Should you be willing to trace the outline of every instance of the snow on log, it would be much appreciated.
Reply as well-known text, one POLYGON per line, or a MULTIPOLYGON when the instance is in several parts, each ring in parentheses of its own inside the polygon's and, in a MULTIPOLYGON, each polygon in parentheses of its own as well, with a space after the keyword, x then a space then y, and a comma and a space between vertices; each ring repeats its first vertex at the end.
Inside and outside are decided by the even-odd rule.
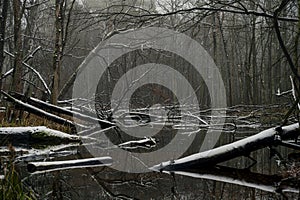
POLYGON ((98 118, 87 115, 74 111, 63 108, 40 100, 35 98, 30 97, 26 97, 23 95, 15 92, 10 95, 13 97, 29 104, 38 108, 46 110, 50 112, 54 112, 67 115, 73 117, 73 116, 81 120, 94 123, 98 123, 102 126, 108 127, 116 125, 114 123, 104 120, 98 119, 98 118))
POLYGON ((219 163, 224 162, 237 157, 242 156, 248 156, 252 152, 262 148, 274 145, 280 145, 282 140, 285 140, 298 137, 299 133, 299 125, 300 124, 296 123, 291 125, 282 127, 272 128, 263 131, 259 133, 241 140, 225 145, 206 151, 198 153, 185 157, 172 161, 168 161, 149 168, 156 171, 171 171, 184 169, 189 168, 200 168, 209 166, 213 166, 219 163))
POLYGON ((12 145, 21 144, 30 144, 34 143, 39 144, 60 144, 62 143, 81 142, 81 137, 74 135, 70 135, 56 130, 50 129, 44 126, 39 126, 35 127, 10 127, 0 128, 0 138, 1 144, 8 143, 8 142, 14 144, 12 145))
POLYGON ((27 153, 16 157, 15 162, 30 162, 43 160, 44 161, 54 159, 60 159, 63 157, 72 156, 77 155, 79 151, 80 143, 70 143, 68 144, 63 144, 53 145, 45 147, 42 149, 33 149, 35 148, 29 149, 27 153))
MULTIPOLYGON (((5 147, 0 147, 0 157, 12 156, 10 155, 14 154, 16 156, 22 156, 29 153, 30 152, 26 149, 16 147, 15 146, 13 151, 7 148, 8 147, 3 148, 5 147)), ((1 139, 0 141, 1 143, 1 139)))
POLYGON ((281 174, 269 175, 251 172, 249 170, 232 168, 228 167, 220 166, 216 166, 216 167, 196 169, 180 171, 173 171, 172 173, 191 177, 217 181, 233 184, 244 186, 252 188, 258 189, 269 192, 276 193, 288 192, 299 193, 299 188, 296 187, 292 180, 285 179, 281 174))
POLYGON ((27 168, 28 171, 32 173, 35 172, 46 172, 58 170, 72 169, 77 168, 95 167, 106 166, 110 166, 113 162, 112 158, 110 157, 99 157, 97 158, 90 158, 74 160, 60 161, 37 162, 32 162, 28 163, 27 168))
POLYGON ((43 110, 29 104, 25 103, 24 102, 13 97, 7 93, 3 91, 0 92, 7 98, 7 100, 19 106, 23 109, 29 112, 48 119, 59 124, 66 125, 66 126, 75 127, 75 125, 85 128, 85 126, 81 125, 69 120, 63 118, 47 112, 43 110))
POLYGON ((145 138, 141 140, 137 140, 129 141, 119 144, 118 147, 119 147, 126 150, 133 149, 143 148, 148 149, 152 148, 156 146, 156 143, 155 138, 149 137, 145 137, 145 138))
POLYGON ((75 155, 79 152, 76 151, 65 150, 58 152, 48 151, 50 152, 34 153, 30 153, 22 156, 18 156, 16 159, 17 162, 28 162, 42 160, 46 160, 57 159, 57 158, 61 159, 63 157, 72 156, 70 155, 75 155))

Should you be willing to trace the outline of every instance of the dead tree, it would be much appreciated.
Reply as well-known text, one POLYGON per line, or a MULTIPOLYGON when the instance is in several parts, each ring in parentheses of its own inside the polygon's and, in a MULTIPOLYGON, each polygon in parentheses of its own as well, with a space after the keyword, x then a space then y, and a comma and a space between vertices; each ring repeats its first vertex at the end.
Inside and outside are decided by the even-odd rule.
POLYGON ((20 145, 31 144, 48 145, 46 144, 52 145, 56 144, 73 143, 78 143, 82 142, 80 137, 75 135, 71 135, 55 130, 42 126, 37 126, 39 127, 10 127, 0 128, 0 138, 1 144, 8 144, 10 143, 17 146, 20 145))
POLYGON ((63 118, 47 112, 41 109, 37 108, 33 106, 23 102, 15 98, 3 91, 0 92, 7 98, 7 100, 11 102, 20 108, 29 112, 45 118, 62 125, 68 126, 72 128, 73 128, 77 125, 79 127, 86 127, 69 120, 63 118))
POLYGON ((22 93, 23 91, 23 83, 21 80, 22 76, 22 72, 23 50, 22 29, 21 24, 26 2, 26 0, 22 2, 19 0, 13 0, 13 4, 14 28, 14 43, 15 55, 14 64, 13 79, 12 83, 13 91, 19 92, 22 93))
POLYGON ((277 145, 290 146, 288 147, 300 149, 299 145, 293 143, 285 142, 285 140, 298 138, 299 134, 299 124, 295 123, 287 126, 267 129, 259 133, 241 140, 225 145, 206 151, 198 153, 185 157, 172 161, 164 162, 151 168, 152 169, 158 171, 169 171, 180 170, 190 168, 202 168, 216 165, 234 158, 242 156, 250 157, 250 153, 259 149, 266 147, 277 145))
MULTIPOLYGON (((7 13, 9 2, 8 0, 2 0, 4 1, 0 1, 0 7, 2 10, 0 18, 0 72, 1 76, 0 78, 2 77, 2 73, 4 62, 4 51, 5 37, 6 27, 7 13)), ((2 82, 0 79, 0 91, 2 88, 2 82)))

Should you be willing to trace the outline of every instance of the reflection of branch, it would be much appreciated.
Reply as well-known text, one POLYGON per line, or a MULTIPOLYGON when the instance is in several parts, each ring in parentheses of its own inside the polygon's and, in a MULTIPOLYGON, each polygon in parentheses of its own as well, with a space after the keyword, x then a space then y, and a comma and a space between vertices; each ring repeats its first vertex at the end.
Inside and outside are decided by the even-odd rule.
POLYGON ((200 120, 198 121, 206 125, 209 125, 208 122, 207 122, 199 117, 190 113, 186 114, 185 112, 184 114, 181 115, 184 116, 190 116, 196 118, 198 120, 200 120))
POLYGON ((54 161, 32 162, 28 163, 27 167, 29 172, 34 173, 43 173, 53 171, 71 169, 81 168, 96 167, 110 166, 113 162, 112 158, 107 156, 108 157, 101 157, 89 158, 73 160, 55 161, 54 161))
POLYGON ((178 174, 191 177, 205 179, 218 181, 249 187, 259 189, 265 191, 276 193, 288 192, 299 193, 298 187, 294 185, 292 181, 284 181, 284 177, 281 175, 268 175, 250 172, 249 170, 243 169, 239 169, 221 166, 217 166, 212 168, 206 169, 202 168, 196 169, 190 169, 179 171, 174 171, 175 174, 178 174))
POLYGON ((91 178, 102 188, 103 188, 104 192, 110 197, 112 197, 116 199, 123 199, 128 200, 132 200, 135 199, 127 195, 123 194, 114 194, 110 188, 106 185, 104 181, 100 180, 93 175, 94 174, 94 170, 88 168, 87 170, 89 173, 91 178))

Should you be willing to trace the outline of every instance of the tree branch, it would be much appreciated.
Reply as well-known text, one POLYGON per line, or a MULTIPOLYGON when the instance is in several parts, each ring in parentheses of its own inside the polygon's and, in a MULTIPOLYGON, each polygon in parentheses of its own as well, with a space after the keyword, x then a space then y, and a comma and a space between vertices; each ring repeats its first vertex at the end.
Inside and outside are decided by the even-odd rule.
POLYGON ((277 38, 280 46, 286 58, 293 73, 298 80, 299 81, 300 81, 300 77, 296 67, 286 47, 281 34, 278 21, 279 19, 279 15, 282 10, 283 10, 290 0, 284 0, 280 3, 282 4, 275 10, 273 18, 274 22, 274 26, 277 38))
MULTIPOLYGON (((170 12, 164 13, 156 13, 137 15, 123 12, 108 12, 104 13, 104 12, 99 13, 102 17, 114 15, 120 15, 120 14, 131 17, 136 17, 140 18, 145 17, 161 17, 179 14, 189 13, 195 11, 208 11, 221 12, 238 14, 242 14, 259 16, 274 19, 275 17, 272 13, 261 12, 253 10, 243 9, 240 10, 236 9, 220 8, 208 7, 204 6, 202 7, 195 7, 186 9, 182 9, 170 12)), ((297 22, 300 20, 298 18, 286 17, 281 17, 277 16, 277 20, 282 21, 297 22)))

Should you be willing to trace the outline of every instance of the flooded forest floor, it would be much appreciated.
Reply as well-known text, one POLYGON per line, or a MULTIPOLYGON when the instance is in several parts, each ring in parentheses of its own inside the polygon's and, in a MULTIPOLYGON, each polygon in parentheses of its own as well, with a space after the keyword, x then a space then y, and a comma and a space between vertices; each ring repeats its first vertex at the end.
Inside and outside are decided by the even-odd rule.
MULTIPOLYGON (((91 154, 81 142, 62 144, 30 144, 25 141, 21 144, 12 144, 7 137, 1 136, 0 154, 1 166, 0 173, 2 198, 6 194, 6 199, 13 198, 17 195, 32 199, 299 199, 300 161, 300 155, 299 151, 286 147, 276 146, 261 149, 250 154, 251 159, 245 155, 226 162, 213 169, 209 168, 193 169, 182 172, 168 173, 153 172, 143 173, 130 173, 122 172, 106 166, 82 168, 68 168, 60 170, 29 172, 28 163, 35 161, 60 161, 90 158, 91 154)), ((285 117, 292 105, 269 105, 265 106, 245 105, 238 105, 226 109, 226 118, 223 132, 216 146, 227 144, 248 137, 268 128, 282 125, 283 121, 289 124, 298 122, 298 111, 285 117)), ((22 121, 11 123, 6 122, 7 117, 6 112, 0 113, 2 120, 1 127, 46 126, 52 129, 71 134, 73 130, 69 127, 59 125, 36 115, 25 113, 22 121)), ((197 152, 197 147, 192 146, 200 143, 194 142, 183 156, 197 152)), ((199 114, 202 119, 209 118, 210 109, 199 114)), ((196 136, 194 140, 201 140, 202 136, 196 136)), ((192 134, 201 134, 201 132, 192 134)))

